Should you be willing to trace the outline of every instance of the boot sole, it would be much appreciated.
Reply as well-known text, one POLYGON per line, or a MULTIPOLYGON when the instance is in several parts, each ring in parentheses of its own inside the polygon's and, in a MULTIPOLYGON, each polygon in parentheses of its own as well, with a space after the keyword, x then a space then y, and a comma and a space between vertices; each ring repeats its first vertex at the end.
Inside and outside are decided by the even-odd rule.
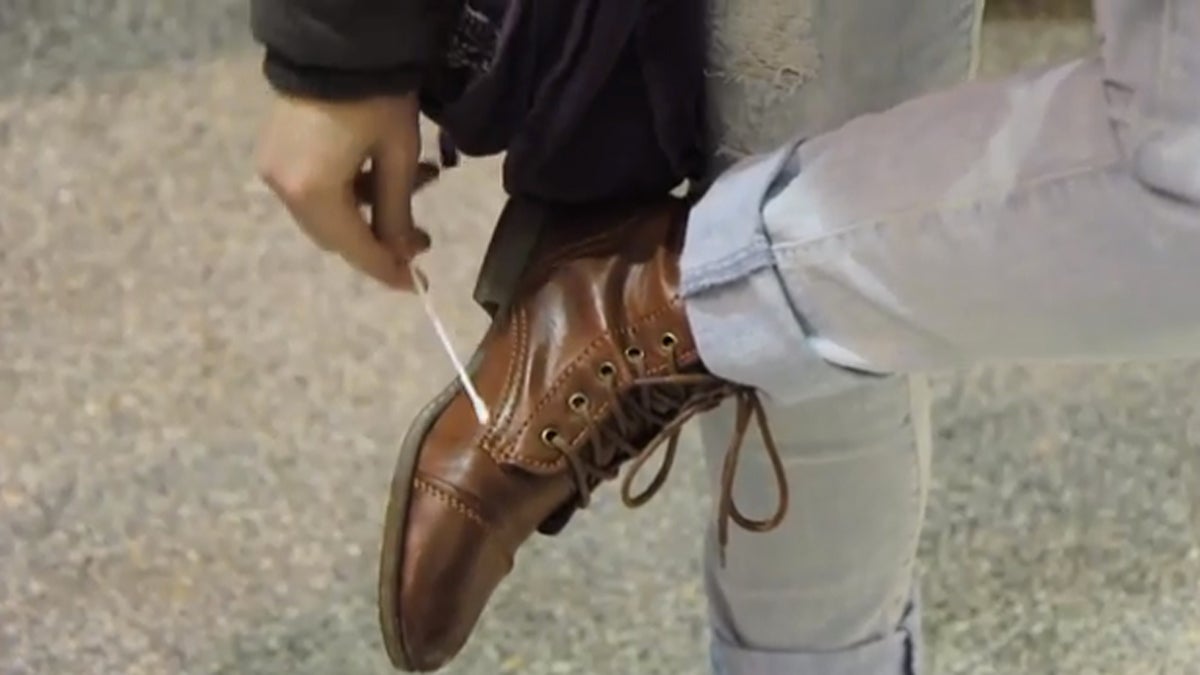
MULTIPOLYGON (((403 558, 403 538, 407 517, 413 474, 422 443, 434 424, 456 395, 463 391, 461 383, 456 377, 452 382, 418 412, 404 438, 394 470, 384 524, 379 568, 378 595, 379 622, 386 652, 395 669, 413 673, 401 627, 398 595, 403 558)), ((477 355, 465 366, 469 375, 474 376, 479 360, 477 355)))

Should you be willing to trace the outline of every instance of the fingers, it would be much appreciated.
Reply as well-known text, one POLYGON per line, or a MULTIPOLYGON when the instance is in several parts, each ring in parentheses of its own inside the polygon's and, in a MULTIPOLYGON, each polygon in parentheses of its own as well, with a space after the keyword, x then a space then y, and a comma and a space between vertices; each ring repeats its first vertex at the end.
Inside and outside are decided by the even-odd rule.
POLYGON ((354 268, 393 288, 412 289, 412 281, 407 268, 382 242, 375 238, 370 225, 361 213, 350 182, 340 184, 335 180, 321 180, 319 176, 305 178, 302 172, 262 171, 264 179, 279 197, 303 232, 320 248, 339 255, 354 268))
POLYGON ((281 199, 301 229, 321 248, 338 254, 353 267, 392 288, 412 289, 414 282, 407 261, 430 245, 428 235, 414 226, 410 199, 418 184, 424 184, 437 175, 436 167, 418 169, 420 142, 416 101, 403 98, 381 99, 349 104, 336 104, 280 98, 259 146, 259 172, 264 180, 281 199), (360 201, 370 204, 370 223, 362 212, 360 201), (372 164, 369 175, 361 169, 368 158, 372 164))
POLYGON ((420 148, 409 147, 404 141, 418 136, 414 134, 386 140, 378 146, 372 158, 372 169, 371 173, 374 197, 371 207, 373 228, 377 237, 401 260, 408 261, 428 248, 431 242, 428 234, 416 227, 412 211, 412 197, 422 180, 428 182, 431 171, 416 161, 420 148))
POLYGON ((322 247, 341 256, 351 266, 390 287, 410 291, 413 286, 406 259, 398 258, 387 245, 375 237, 370 226, 359 209, 351 190, 348 186, 335 195, 328 195, 306 202, 301 201, 298 208, 293 210, 293 215, 304 231, 322 247))
MULTIPOLYGON (((375 202, 376 180, 372 170, 368 169, 360 172, 354 182, 354 193, 360 205, 370 206, 375 202)), ((441 170, 439 166, 430 162, 423 161, 418 164, 415 182, 414 193, 420 190, 440 177, 441 170)))
MULTIPOLYGON (((431 246, 431 238, 428 232, 422 228, 406 223, 404 219, 397 220, 381 214, 382 209, 378 210, 374 209, 377 191, 388 191, 383 187, 377 187, 386 181, 371 170, 360 172, 354 183, 354 193, 359 206, 371 208, 373 212, 371 229, 376 238, 383 242, 403 259, 408 259, 425 251, 431 246)), ((418 168, 416 182, 416 190, 433 181, 439 174, 440 170, 436 165, 423 163, 418 168)))

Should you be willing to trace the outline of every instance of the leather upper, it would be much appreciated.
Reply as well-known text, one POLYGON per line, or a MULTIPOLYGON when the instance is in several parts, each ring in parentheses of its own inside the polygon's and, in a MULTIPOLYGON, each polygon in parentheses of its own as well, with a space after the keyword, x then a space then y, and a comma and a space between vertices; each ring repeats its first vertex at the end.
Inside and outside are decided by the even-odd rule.
POLYGON ((575 505, 578 487, 563 449, 585 462, 595 462, 588 422, 610 415, 614 401, 609 379, 619 385, 699 364, 678 294, 678 263, 687 208, 672 199, 651 207, 632 207, 588 216, 549 231, 528 265, 512 305, 494 321, 477 349, 473 382, 490 411, 490 422, 481 426, 466 395, 460 391, 436 419, 422 443, 412 481, 403 545, 400 597, 395 600, 411 665, 421 670, 439 667, 462 647, 496 585, 510 571, 515 551, 532 533, 557 514, 560 527, 575 505))

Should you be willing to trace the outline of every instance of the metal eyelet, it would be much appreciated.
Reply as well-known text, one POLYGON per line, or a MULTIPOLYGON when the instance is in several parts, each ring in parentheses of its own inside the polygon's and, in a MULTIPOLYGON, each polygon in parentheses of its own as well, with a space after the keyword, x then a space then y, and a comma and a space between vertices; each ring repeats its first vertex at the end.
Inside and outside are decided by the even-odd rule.
POLYGON ((543 443, 550 446, 554 446, 556 441, 559 437, 559 432, 553 428, 545 428, 541 433, 541 439, 543 443))
POLYGON ((624 353, 626 358, 630 361, 639 361, 643 359, 645 355, 643 350, 640 347, 632 346, 627 348, 624 353))
POLYGON ((568 400, 568 404, 571 409, 577 412, 582 411, 588 406, 589 400, 587 396, 580 392, 572 395, 568 400))
POLYGON ((616 366, 613 363, 605 361, 600 365, 597 372, 600 379, 606 381, 610 380, 616 376, 617 372, 616 366))
POLYGON ((679 341, 678 337, 674 333, 668 332, 663 334, 660 340, 660 346, 665 351, 671 351, 678 345, 679 341))

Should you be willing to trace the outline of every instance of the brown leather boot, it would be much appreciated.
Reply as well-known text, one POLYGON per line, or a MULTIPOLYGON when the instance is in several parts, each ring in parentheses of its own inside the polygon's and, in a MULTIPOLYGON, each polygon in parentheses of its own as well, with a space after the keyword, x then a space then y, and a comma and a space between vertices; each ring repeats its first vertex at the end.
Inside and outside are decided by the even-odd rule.
POLYGON ((622 488, 623 500, 632 507, 645 503, 664 482, 674 456, 680 427, 690 418, 733 396, 739 400, 737 433, 726 459, 719 507, 722 548, 730 519, 747 529, 766 531, 779 523, 787 507, 787 493, 781 465, 754 393, 708 374, 699 359, 678 291, 678 263, 688 208, 679 200, 664 200, 656 204, 588 215, 560 214, 526 268, 511 304, 497 315, 467 368, 491 415, 487 424, 479 423, 459 383, 452 384, 420 414, 407 436, 395 474, 385 527, 380 575, 380 616, 387 653, 397 668, 410 671, 435 671, 455 656, 466 642, 492 592, 512 568, 514 552, 533 532, 556 533, 602 481, 615 478, 622 463, 633 462, 622 488), (742 437, 753 416, 758 418, 776 475, 780 499, 776 514, 762 522, 747 518, 736 509, 729 494, 742 437), (658 446, 667 448, 660 469, 644 491, 633 495, 633 477, 658 446))

